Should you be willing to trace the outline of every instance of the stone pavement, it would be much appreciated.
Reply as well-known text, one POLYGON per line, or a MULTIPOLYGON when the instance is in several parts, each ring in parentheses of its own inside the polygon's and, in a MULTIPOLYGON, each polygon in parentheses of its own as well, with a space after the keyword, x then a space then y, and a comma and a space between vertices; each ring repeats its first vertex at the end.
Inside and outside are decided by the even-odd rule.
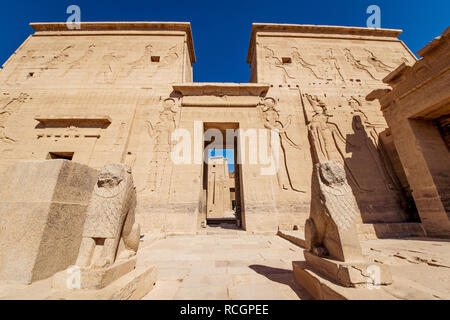
POLYGON ((231 232, 190 236, 176 236, 154 241, 152 244, 145 244, 138 252, 138 265, 150 263, 157 266, 157 282, 155 288, 143 299, 231 299, 235 300, 246 299, 289 299, 294 300, 311 298, 306 292, 295 284, 292 272, 292 260, 303 260, 303 249, 275 235, 254 235, 230 230, 231 232))
POLYGON ((384 288, 385 291, 397 299, 405 299, 409 300, 420 299, 434 300, 435 299, 450 299, 450 240, 427 238, 404 238, 402 239, 382 239, 361 241, 364 256, 370 261, 382 263, 388 265, 391 271, 394 281, 393 285, 384 288))
MULTIPOLYGON (((304 261, 303 248, 275 235, 254 235, 241 230, 230 230, 208 227, 202 234, 165 237, 145 234, 141 247, 138 252, 138 264, 153 264, 157 266, 157 282, 155 288, 143 299, 252 299, 312 299, 306 292, 294 282, 292 271, 292 261, 304 261)), ((408 238, 404 239, 381 239, 360 241, 366 260, 389 265, 391 269, 394 281, 393 285, 382 288, 384 299, 450 299, 450 241, 419 238, 408 238)))

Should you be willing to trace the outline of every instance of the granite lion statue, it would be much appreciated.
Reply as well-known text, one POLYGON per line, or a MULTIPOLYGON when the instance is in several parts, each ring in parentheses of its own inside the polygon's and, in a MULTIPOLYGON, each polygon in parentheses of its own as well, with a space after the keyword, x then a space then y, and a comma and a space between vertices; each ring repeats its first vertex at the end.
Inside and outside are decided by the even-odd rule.
POLYGON ((135 255, 139 246, 140 234, 140 226, 135 221, 136 192, 134 186, 130 167, 122 164, 107 164, 101 171, 88 207, 87 211, 82 240, 77 260, 76 265, 80 267, 93 268, 104 268, 110 266, 117 260, 127 259, 135 255))
POLYGON ((312 203, 311 214, 305 225, 305 238, 308 251, 318 256, 327 257, 341 261, 358 261, 363 259, 362 253, 356 228, 355 221, 360 213, 356 200, 346 178, 346 173, 343 165, 335 161, 324 161, 315 165, 315 177, 317 181, 313 186, 313 193, 314 197, 312 203))

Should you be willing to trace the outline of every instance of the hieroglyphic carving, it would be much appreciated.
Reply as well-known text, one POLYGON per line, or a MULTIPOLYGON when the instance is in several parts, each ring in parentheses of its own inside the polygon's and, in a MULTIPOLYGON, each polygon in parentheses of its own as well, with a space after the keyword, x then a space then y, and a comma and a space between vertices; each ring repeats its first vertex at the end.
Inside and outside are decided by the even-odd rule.
MULTIPOLYGON (((298 192, 305 192, 301 182, 301 177, 291 173, 290 170, 291 162, 295 161, 299 161, 298 153, 299 150, 303 152, 301 144, 295 142, 294 137, 296 132, 289 131, 292 123, 292 115, 287 115, 287 120, 283 123, 280 118, 280 112, 276 105, 275 99, 271 98, 265 98, 259 110, 263 113, 264 127, 272 131, 270 133, 277 132, 280 138, 279 155, 281 155, 281 159, 279 159, 279 167, 277 173, 277 177, 280 188, 284 190, 292 190, 298 192)), ((277 146, 271 145, 271 150, 277 146)))
POLYGON ((363 72, 367 74, 374 80, 379 80, 372 73, 369 69, 370 69, 370 67, 364 64, 352 54, 351 50, 347 48, 344 49, 344 54, 347 61, 355 70, 358 70, 363 72))
POLYGON ((7 103, 0 107, 0 143, 5 143, 9 144, 17 141, 7 133, 7 129, 8 121, 11 116, 14 112, 18 112, 22 104, 26 102, 30 98, 28 94, 24 93, 21 93, 13 98, 9 98, 7 103))
POLYGON ((149 166, 149 174, 147 180, 147 184, 146 188, 149 188, 152 192, 158 190, 162 183, 168 166, 169 157, 172 147, 172 141, 171 136, 176 127, 176 119, 175 117, 178 112, 176 109, 176 101, 172 98, 168 98, 163 101, 163 108, 159 114, 159 119, 153 124, 147 119, 146 124, 149 136, 152 140, 153 144, 153 154, 149 166))
POLYGON ((85 268, 104 268, 113 264, 116 260, 127 259, 135 255, 139 246, 140 232, 140 226, 135 221, 136 194, 131 173, 131 168, 123 164, 107 164, 102 170, 99 175, 97 183, 94 188, 93 194, 87 209, 86 220, 84 225, 83 236, 77 260, 76 265, 85 268))

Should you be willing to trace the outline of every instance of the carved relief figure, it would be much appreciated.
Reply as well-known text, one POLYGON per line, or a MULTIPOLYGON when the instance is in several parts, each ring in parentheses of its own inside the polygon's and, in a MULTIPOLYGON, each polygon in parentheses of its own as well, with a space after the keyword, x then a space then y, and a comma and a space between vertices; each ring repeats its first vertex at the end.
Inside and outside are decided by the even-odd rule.
POLYGON ((153 141, 153 157, 150 163, 149 174, 147 181, 147 184, 151 191, 156 191, 161 184, 167 169, 167 164, 172 147, 172 143, 171 136, 176 127, 175 115, 177 114, 177 110, 175 109, 176 103, 174 99, 168 98, 163 101, 163 108, 159 115, 159 118, 155 124, 152 124, 149 120, 146 123, 149 136, 153 141))
POLYGON ((377 72, 386 74, 392 71, 393 71, 394 67, 392 67, 384 63, 374 55, 374 53, 369 50, 365 49, 364 49, 369 55, 369 57, 367 59, 370 64, 374 67, 377 72))
POLYGON ((318 162, 333 161, 339 162, 347 168, 348 172, 356 187, 361 191, 372 191, 370 186, 362 186, 362 180, 357 178, 353 171, 355 171, 347 164, 346 153, 346 148, 350 148, 359 149, 360 147, 344 137, 337 124, 329 121, 330 116, 327 112, 326 104, 317 97, 306 94, 307 99, 312 108, 314 113, 308 126, 313 145, 318 162))
POLYGON ((372 141, 374 145, 374 146, 378 147, 379 143, 378 139, 379 135, 379 133, 385 129, 385 126, 378 126, 371 123, 368 118, 365 112, 362 111, 362 104, 359 98, 358 98, 354 96, 350 96, 347 100, 348 101, 348 105, 352 108, 354 113, 360 115, 363 122, 364 127, 368 133, 369 137, 372 141))
POLYGON ((173 65, 176 60, 177 60, 179 56, 177 52, 177 45, 173 46, 174 47, 169 48, 168 52, 161 60, 160 64, 158 65, 158 69, 162 69, 167 68, 173 65))
POLYGON ((345 139, 339 130, 338 127, 328 121, 330 116, 327 113, 326 105, 316 96, 313 96, 306 94, 306 97, 312 107, 314 113, 308 126, 310 132, 313 140, 319 162, 328 161, 326 160, 342 161, 342 157, 336 145, 335 139, 338 139, 345 142, 345 139))
POLYGON ((153 48, 154 47, 150 44, 149 44, 144 47, 144 50, 141 56, 136 60, 128 64, 127 70, 125 76, 128 77, 133 71, 138 70, 147 70, 150 68, 151 64, 151 59, 153 48))
POLYGON ((39 76, 39 70, 36 69, 35 65, 37 65, 39 60, 45 57, 41 55, 37 55, 35 50, 27 50, 27 52, 18 59, 16 67, 12 71, 8 77, 6 81, 9 84, 16 84, 22 80, 26 80, 32 77, 35 78, 39 76), (28 70, 22 70, 27 67, 30 68, 33 68, 32 71, 28 70))
POLYGON ((325 75, 326 79, 330 79, 335 81, 339 80, 345 83, 345 79, 342 73, 342 71, 337 58, 334 55, 333 50, 334 49, 330 48, 327 50, 327 54, 326 57, 320 59, 325 65, 323 71, 325 75))
MULTIPOLYGON (((391 190, 399 188, 395 175, 390 165, 381 152, 381 147, 379 143, 379 133, 385 129, 385 126, 379 126, 371 123, 366 114, 362 109, 362 105, 360 101, 357 97, 351 96, 347 101, 354 111, 353 122, 353 128, 354 134, 350 135, 347 140, 350 139, 359 147, 359 151, 352 152, 352 161, 359 161, 357 158, 361 152, 366 151, 366 153, 361 155, 361 157, 365 157, 373 160, 373 164, 376 168, 378 172, 373 178, 376 179, 381 178, 387 190, 391 190)), ((367 174, 368 177, 371 174, 367 174)))
POLYGON ((297 47, 292 47, 292 51, 291 54, 294 62, 298 65, 307 70, 317 79, 321 79, 321 77, 317 75, 317 74, 314 69, 316 66, 313 64, 308 63, 301 55, 297 47))
POLYGON ((265 59, 268 64, 277 69, 282 71, 282 83, 286 83, 288 79, 295 79, 295 77, 289 74, 288 70, 287 70, 286 66, 284 66, 282 61, 280 58, 276 57, 274 51, 268 47, 264 45, 265 55, 265 59))
MULTIPOLYGON (((297 161, 301 161, 301 157, 299 157, 299 153, 302 153, 304 159, 303 151, 300 143, 296 143, 294 139, 296 132, 289 131, 292 123, 292 115, 289 115, 284 123, 280 119, 279 109, 277 109, 275 100, 271 98, 264 99, 262 110, 264 121, 265 121, 264 125, 266 129, 277 131, 280 138, 280 149, 278 154, 282 156, 279 160, 279 167, 277 173, 277 177, 280 188, 284 190, 291 190, 299 192, 305 192, 303 185, 302 187, 301 175, 291 173, 290 170, 295 167, 294 162, 297 161)), ((277 146, 271 145, 271 150, 277 146)))
POLYGON ((102 61, 96 76, 98 82, 103 83, 113 84, 116 80, 120 70, 117 62, 124 56, 119 56, 113 53, 109 53, 102 56, 102 61))
POLYGON ((86 219, 83 232, 83 236, 76 264, 77 266, 87 268, 104 268, 112 265, 115 261, 129 258, 135 255, 139 246, 140 232, 140 226, 135 221, 136 194, 131 173, 131 169, 127 166, 122 164, 107 164, 101 171, 87 210, 86 219))
POLYGON ((95 49, 95 44, 91 44, 82 56, 69 64, 69 65, 62 75, 63 76, 67 75, 72 69, 77 69, 83 67, 81 66, 85 66, 94 53, 95 49))
POLYGON ((313 207, 311 210, 310 216, 305 225, 305 237, 307 250, 317 256, 328 257, 341 261, 362 261, 363 258, 355 223, 356 219, 360 214, 357 203, 350 186, 347 181, 345 170, 341 163, 334 161, 325 161, 315 165, 316 182, 314 187, 317 191, 312 193, 318 198, 313 200, 313 207))
POLYGON ((347 62, 351 64, 353 68, 357 70, 362 71, 367 74, 374 80, 380 80, 376 78, 369 69, 370 67, 364 64, 358 59, 353 55, 349 49, 345 48, 344 50, 344 54, 347 61, 347 62))
POLYGON ((58 68, 69 59, 70 56, 72 51, 73 51, 74 47, 73 45, 68 45, 70 46, 67 46, 49 60, 47 62, 45 65, 46 70, 47 69, 52 68, 58 68))
POLYGON ((152 45, 148 44, 144 49, 144 51, 141 56, 136 60, 128 64, 125 73, 126 77, 130 76, 134 71, 141 71, 149 72, 153 73, 161 69, 168 68, 173 65, 175 61, 179 58, 177 51, 177 45, 174 46, 168 49, 168 53, 157 61, 152 61, 152 58, 154 49, 152 45))
POLYGON ((0 143, 5 143, 9 144, 17 141, 7 133, 7 129, 8 121, 11 116, 14 112, 19 112, 21 105, 29 99, 29 95, 25 93, 20 93, 19 95, 11 99, 4 105, 0 109, 0 143))

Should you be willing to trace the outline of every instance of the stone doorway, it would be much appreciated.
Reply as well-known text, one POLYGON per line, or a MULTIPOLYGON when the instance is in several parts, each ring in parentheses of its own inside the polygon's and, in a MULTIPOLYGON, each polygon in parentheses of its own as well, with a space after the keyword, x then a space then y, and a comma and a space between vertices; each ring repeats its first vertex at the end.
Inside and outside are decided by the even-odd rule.
POLYGON ((238 160, 238 131, 239 127, 238 123, 204 123, 204 150, 203 173, 203 183, 204 205, 206 209, 206 223, 211 226, 232 227, 242 228, 241 193, 241 167, 238 160))

